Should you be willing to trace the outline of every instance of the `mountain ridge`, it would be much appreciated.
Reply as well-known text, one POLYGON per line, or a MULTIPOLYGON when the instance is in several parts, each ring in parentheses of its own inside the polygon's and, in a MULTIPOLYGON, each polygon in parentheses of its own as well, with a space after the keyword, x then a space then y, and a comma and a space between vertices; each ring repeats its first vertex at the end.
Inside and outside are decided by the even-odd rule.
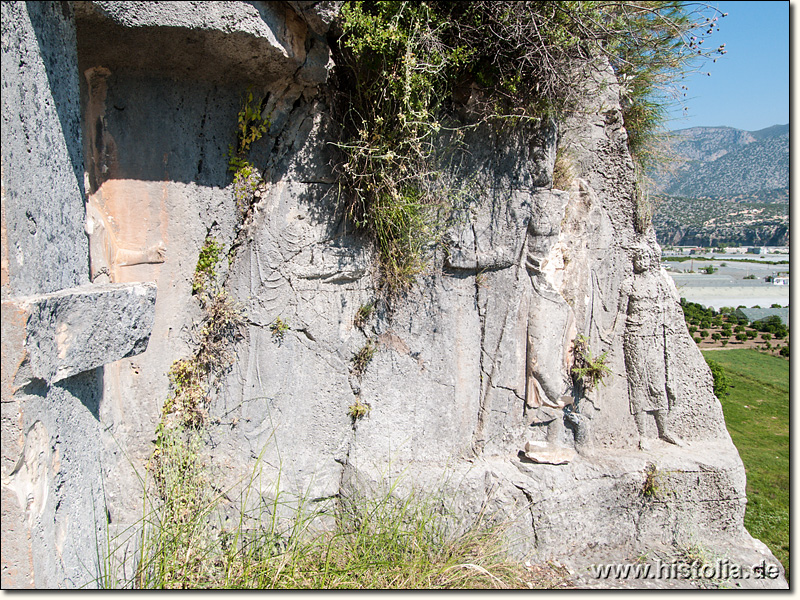
POLYGON ((653 185, 652 192, 658 206, 653 223, 661 244, 689 245, 723 243, 731 245, 786 245, 789 240, 789 124, 777 124, 755 131, 747 131, 727 126, 693 127, 670 132, 669 152, 674 158, 670 164, 651 175, 653 185), (748 219, 740 219, 741 214, 748 214, 748 219))

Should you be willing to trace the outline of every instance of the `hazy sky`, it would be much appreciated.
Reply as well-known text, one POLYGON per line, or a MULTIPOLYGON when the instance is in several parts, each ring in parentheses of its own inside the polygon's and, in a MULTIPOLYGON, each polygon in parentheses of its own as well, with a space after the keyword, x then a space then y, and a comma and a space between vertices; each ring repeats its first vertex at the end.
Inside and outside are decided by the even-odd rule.
MULTIPOLYGON (((688 112, 679 107, 672 111, 673 116, 689 116, 671 119, 667 126, 672 130, 698 126, 726 126, 751 131, 789 122, 789 50, 790 32, 789 23, 790 1, 729 1, 708 3, 729 15, 718 20, 719 28, 704 44, 716 47, 725 42, 727 53, 715 63, 708 61, 702 69, 703 73, 691 76, 684 84, 689 86, 686 103, 688 112)), ((792 2, 792 13, 796 12, 797 4, 792 2)))

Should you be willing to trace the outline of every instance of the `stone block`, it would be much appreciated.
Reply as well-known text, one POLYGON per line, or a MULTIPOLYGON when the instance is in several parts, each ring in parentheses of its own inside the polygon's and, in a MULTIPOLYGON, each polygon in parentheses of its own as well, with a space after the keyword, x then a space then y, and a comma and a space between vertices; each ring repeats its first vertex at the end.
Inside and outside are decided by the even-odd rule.
POLYGON ((137 283, 133 284, 87 285, 48 294, 18 298, 3 303, 3 316, 25 327, 24 354, 15 362, 16 374, 14 385, 22 385, 32 378, 42 379, 52 383, 111 362, 146 351, 154 320, 156 292, 155 284, 137 283))

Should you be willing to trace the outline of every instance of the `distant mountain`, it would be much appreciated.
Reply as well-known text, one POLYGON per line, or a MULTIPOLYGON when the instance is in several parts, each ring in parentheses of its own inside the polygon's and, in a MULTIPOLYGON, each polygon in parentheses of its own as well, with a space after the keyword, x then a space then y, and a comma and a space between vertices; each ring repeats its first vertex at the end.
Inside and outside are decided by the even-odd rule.
POLYGON ((710 246, 720 242, 730 245, 786 245, 789 239, 789 125, 777 125, 753 132, 726 127, 698 127, 672 132, 669 151, 675 156, 672 164, 651 175, 658 208, 653 220, 659 243, 670 245, 697 245, 710 246))
POLYGON ((673 132, 670 145, 675 158, 671 168, 655 174, 656 192, 663 195, 685 197, 723 197, 789 187, 789 124, 773 126, 753 133, 727 127, 697 127, 673 132))

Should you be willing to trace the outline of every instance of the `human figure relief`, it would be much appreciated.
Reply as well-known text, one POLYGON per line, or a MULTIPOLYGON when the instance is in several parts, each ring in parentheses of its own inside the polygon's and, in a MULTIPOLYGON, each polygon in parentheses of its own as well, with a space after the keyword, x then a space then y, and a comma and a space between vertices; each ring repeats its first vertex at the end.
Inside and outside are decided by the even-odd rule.
POLYGON ((86 217, 85 230, 89 238, 91 281, 102 283, 109 282, 113 283, 118 280, 117 271, 119 267, 143 264, 164 263, 166 250, 163 241, 143 249, 134 249, 121 247, 118 243, 111 225, 94 199, 91 196, 86 204, 86 217))
POLYGON ((669 443, 681 446, 683 442, 669 430, 668 421, 675 399, 667 367, 667 348, 674 334, 670 327, 670 293, 665 282, 658 271, 660 263, 651 248, 638 248, 632 258, 634 274, 623 283, 613 331, 617 330, 619 314, 626 314, 623 345, 628 384, 630 408, 635 420, 640 439, 639 446, 645 450, 649 445, 645 435, 645 420, 648 414, 654 416, 659 438, 669 443))
POLYGON ((563 408, 573 402, 571 377, 569 373, 572 362, 572 341, 577 333, 573 310, 547 277, 548 270, 554 270, 555 266, 547 263, 556 258, 553 251, 558 239, 563 207, 553 206, 554 201, 563 202, 563 198, 553 195, 547 195, 548 202, 537 210, 537 218, 529 223, 525 266, 531 282, 526 333, 526 410, 533 419, 533 423, 548 423, 548 442, 558 442, 563 425, 563 408))

